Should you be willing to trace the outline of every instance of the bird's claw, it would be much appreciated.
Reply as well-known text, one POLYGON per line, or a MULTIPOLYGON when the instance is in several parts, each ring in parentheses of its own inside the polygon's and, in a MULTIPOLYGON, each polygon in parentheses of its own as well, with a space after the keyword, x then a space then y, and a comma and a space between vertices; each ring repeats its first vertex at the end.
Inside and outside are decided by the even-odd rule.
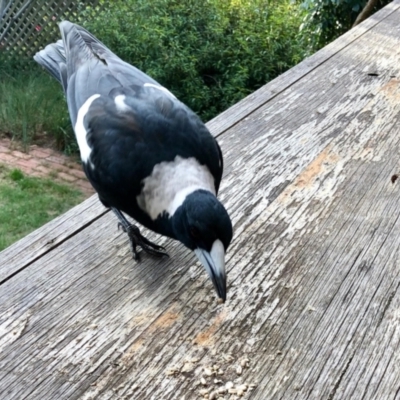
POLYGON ((118 223, 118 229, 121 228, 125 232, 126 232, 129 238, 130 242, 131 250, 133 254, 133 258, 137 261, 140 261, 140 255, 137 249, 137 246, 142 248, 145 252, 153 256, 158 257, 169 256, 165 248, 154 243, 149 240, 141 234, 139 228, 133 225, 129 225, 127 229, 122 223, 118 223))

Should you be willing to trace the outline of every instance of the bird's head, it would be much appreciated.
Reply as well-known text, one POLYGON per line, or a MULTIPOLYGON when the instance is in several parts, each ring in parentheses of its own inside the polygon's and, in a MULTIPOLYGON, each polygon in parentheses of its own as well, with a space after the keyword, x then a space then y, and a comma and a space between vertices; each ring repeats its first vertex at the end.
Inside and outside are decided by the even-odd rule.
POLYGON ((218 295, 224 302, 226 299, 226 284, 225 261, 225 254, 232 238, 232 224, 229 216, 225 208, 212 193, 205 190, 197 190, 187 196, 183 203, 176 211, 173 217, 173 227, 176 238, 195 253, 211 279, 218 295))

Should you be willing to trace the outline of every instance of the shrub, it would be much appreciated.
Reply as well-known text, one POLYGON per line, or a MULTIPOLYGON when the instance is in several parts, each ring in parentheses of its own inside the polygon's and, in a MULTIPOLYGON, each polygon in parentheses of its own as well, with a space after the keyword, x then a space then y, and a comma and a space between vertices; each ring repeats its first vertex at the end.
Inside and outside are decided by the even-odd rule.
POLYGON ((303 51, 297 38, 300 17, 296 10, 296 6, 289 0, 189 0, 183 3, 172 0, 118 0, 108 3, 96 19, 84 24, 87 28, 123 59, 144 71, 169 89, 180 99, 207 121, 298 62, 303 56, 303 51))
MULTIPOLYGON (((301 27, 302 36, 308 44, 309 52, 313 52, 323 47, 350 29, 355 21, 358 15, 367 3, 367 0, 302 0, 301 5, 304 12, 304 18, 301 27)), ((375 8, 376 11, 389 3, 392 0, 379 0, 375 8)))

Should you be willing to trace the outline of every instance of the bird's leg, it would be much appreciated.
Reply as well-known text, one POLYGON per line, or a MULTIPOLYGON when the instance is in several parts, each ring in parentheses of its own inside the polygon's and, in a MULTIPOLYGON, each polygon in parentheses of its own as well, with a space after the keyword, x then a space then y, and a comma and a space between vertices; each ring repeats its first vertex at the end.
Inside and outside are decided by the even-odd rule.
POLYGON ((110 207, 115 214, 119 220, 118 227, 119 228, 121 227, 123 231, 127 233, 130 241, 130 244, 134 259, 139 262, 140 256, 137 250, 137 246, 141 247, 145 252, 158 257, 167 256, 169 255, 165 252, 165 248, 154 243, 150 241, 141 234, 139 228, 129 222, 122 213, 121 211, 113 207, 110 207))

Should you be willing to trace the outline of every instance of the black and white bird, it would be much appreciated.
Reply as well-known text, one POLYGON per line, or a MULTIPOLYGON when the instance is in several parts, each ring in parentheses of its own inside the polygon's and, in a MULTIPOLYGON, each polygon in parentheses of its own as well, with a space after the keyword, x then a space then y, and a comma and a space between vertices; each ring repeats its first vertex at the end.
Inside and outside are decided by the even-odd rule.
POLYGON ((111 208, 119 220, 119 224, 128 235, 135 260, 139 260, 138 247, 155 256, 167 255, 164 248, 151 242, 142 235, 137 227, 129 223, 124 213, 152 231, 178 240, 195 253, 206 270, 213 283, 219 297, 225 302, 226 289, 225 254, 232 238, 232 225, 227 211, 216 197, 220 185, 223 169, 222 153, 216 141, 196 114, 176 98, 172 93, 141 71, 120 59, 95 37, 78 25, 65 21, 60 24, 61 40, 49 45, 35 55, 34 59, 62 84, 66 97, 71 120, 79 147, 84 170, 104 206, 111 208))

